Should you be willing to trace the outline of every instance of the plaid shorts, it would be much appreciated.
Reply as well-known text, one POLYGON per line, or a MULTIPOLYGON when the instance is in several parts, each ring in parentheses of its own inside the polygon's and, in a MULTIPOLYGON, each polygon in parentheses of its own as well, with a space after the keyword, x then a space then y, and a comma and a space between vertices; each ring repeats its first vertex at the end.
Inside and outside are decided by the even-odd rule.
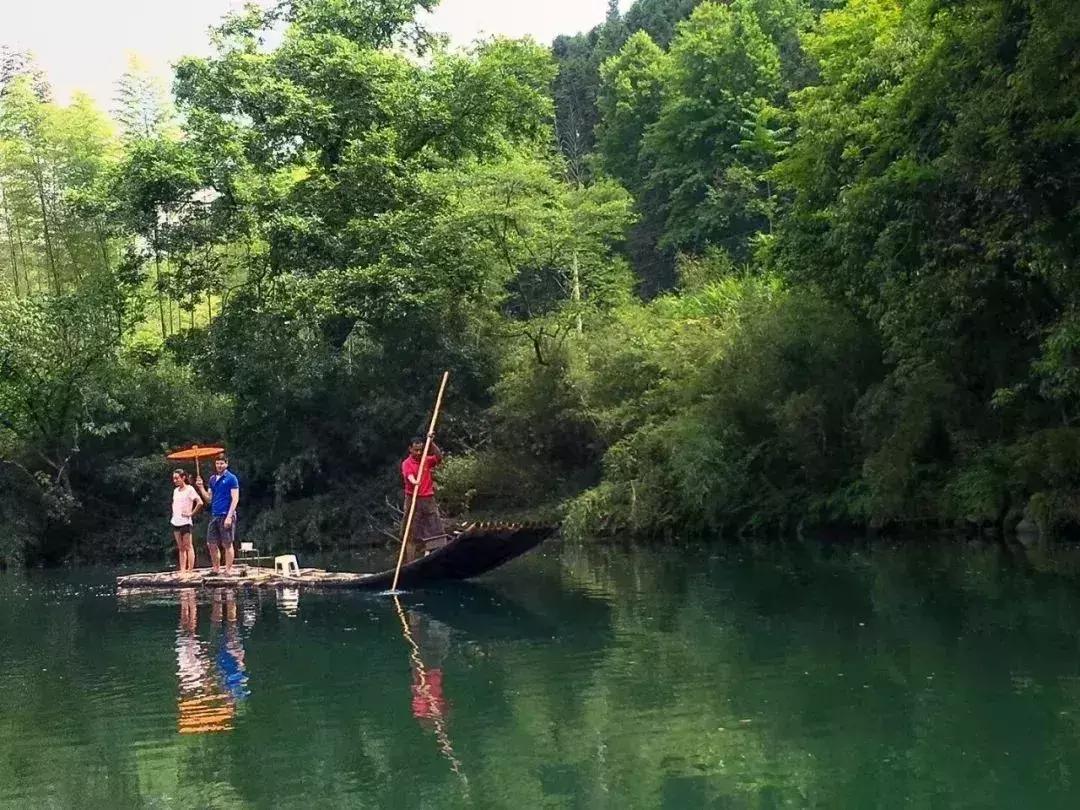
POLYGON ((231 545, 234 541, 237 521, 237 517, 233 516, 232 525, 228 527, 225 526, 226 516, 212 517, 209 523, 207 534, 207 543, 210 545, 217 545, 223 547, 231 545))

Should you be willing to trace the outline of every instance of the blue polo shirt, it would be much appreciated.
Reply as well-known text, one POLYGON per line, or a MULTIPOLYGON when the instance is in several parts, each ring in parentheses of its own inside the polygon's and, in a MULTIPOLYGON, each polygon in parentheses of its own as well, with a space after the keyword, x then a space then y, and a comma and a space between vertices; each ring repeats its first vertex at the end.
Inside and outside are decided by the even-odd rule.
POLYGON ((231 505, 231 490, 239 490, 239 483, 237 477, 227 468, 223 474, 210 476, 209 487, 211 494, 211 517, 224 517, 228 515, 231 505))

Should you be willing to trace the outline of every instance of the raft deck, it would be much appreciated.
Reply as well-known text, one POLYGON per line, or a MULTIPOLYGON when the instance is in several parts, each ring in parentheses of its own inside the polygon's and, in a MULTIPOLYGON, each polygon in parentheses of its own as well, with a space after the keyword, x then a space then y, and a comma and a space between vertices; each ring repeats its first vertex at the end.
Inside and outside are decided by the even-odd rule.
POLYGON ((294 587, 304 585, 322 585, 326 587, 359 587, 363 581, 376 575, 326 571, 314 568, 301 568, 298 575, 286 576, 278 574, 273 568, 236 564, 228 577, 222 571, 216 572, 209 568, 202 568, 183 573, 172 571, 133 574, 117 577, 117 587, 122 588, 172 588, 205 587, 294 587))
MULTIPOLYGON (((402 589, 426 586, 442 581, 462 580, 481 575, 531 550, 557 531, 557 527, 514 524, 476 524, 454 535, 441 547, 402 567, 398 584, 402 589)), ((133 574, 117 577, 117 587, 121 589, 180 589, 202 587, 299 587, 387 590, 393 585, 394 569, 373 573, 332 572, 314 568, 301 568, 299 575, 287 576, 279 574, 272 568, 252 566, 238 562, 230 576, 205 568, 183 573, 175 571, 133 574)))

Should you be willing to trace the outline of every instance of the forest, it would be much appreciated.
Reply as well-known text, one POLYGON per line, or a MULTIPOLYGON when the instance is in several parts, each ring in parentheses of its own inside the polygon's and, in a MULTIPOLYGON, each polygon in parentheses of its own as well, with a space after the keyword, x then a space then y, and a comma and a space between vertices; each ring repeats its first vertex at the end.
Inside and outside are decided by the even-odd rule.
POLYGON ((181 59, 168 89, 134 61, 117 85, 114 109, 103 110, 85 95, 60 104, 30 53, 0 50, 0 562, 15 565, 160 554, 168 547, 169 448, 222 442, 242 483, 243 533, 284 547, 334 549, 368 541, 400 497, 398 465, 412 436, 425 427, 441 371, 452 373, 438 440, 449 457, 438 475, 445 512, 560 521, 567 538, 620 541, 792 536, 811 531, 1012 531, 1023 520, 1050 537, 1080 528, 1080 19, 1066 0, 638 0, 623 14, 614 0, 602 25, 546 43, 493 37, 457 50, 416 16, 437 0, 285 0, 225 17, 213 33, 214 56, 181 59))

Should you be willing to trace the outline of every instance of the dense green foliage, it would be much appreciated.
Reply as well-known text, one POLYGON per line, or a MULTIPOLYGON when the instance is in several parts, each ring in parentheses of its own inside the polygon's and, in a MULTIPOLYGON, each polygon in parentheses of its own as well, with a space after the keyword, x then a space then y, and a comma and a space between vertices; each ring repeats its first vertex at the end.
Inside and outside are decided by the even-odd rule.
POLYGON ((298 0, 228 18, 216 33, 217 54, 179 63, 172 102, 134 64, 120 85, 114 125, 84 97, 60 107, 28 58, 0 53, 0 517, 0 557, 63 558, 88 529, 103 530, 102 552, 160 547, 156 519, 166 495, 164 448, 191 441, 227 441, 243 479, 252 528, 296 547, 358 536, 396 485, 395 463, 407 438, 423 425, 439 370, 454 373, 443 438, 455 457, 443 473, 447 501, 459 510, 558 512, 578 534, 742 531, 836 523, 887 526, 914 520, 999 525, 1027 516, 1048 532, 1080 521, 1076 265, 1080 188, 1080 27, 1064 2, 893 0, 734 0, 730 3, 642 0, 587 34, 559 38, 550 50, 529 41, 485 40, 466 53, 448 50, 413 21, 420 2, 298 0), (262 44, 272 27, 284 31, 278 47, 262 44))

